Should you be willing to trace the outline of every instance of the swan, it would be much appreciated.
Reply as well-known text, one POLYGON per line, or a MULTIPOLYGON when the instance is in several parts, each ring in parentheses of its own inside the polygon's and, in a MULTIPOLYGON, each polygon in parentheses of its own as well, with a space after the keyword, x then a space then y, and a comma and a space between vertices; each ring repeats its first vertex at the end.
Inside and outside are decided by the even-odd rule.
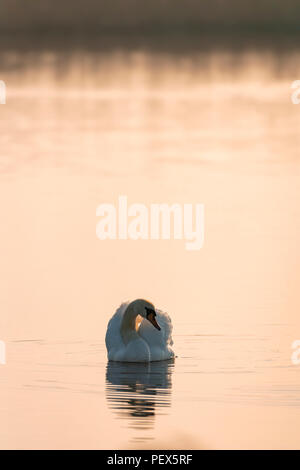
POLYGON ((172 332, 172 324, 169 315, 159 310, 156 310, 152 303, 143 299, 138 299, 131 302, 122 303, 110 320, 108 324, 105 340, 108 358, 109 361, 130 362, 148 362, 166 360, 170 359, 174 357, 174 353, 171 347, 173 343, 171 334, 172 332))

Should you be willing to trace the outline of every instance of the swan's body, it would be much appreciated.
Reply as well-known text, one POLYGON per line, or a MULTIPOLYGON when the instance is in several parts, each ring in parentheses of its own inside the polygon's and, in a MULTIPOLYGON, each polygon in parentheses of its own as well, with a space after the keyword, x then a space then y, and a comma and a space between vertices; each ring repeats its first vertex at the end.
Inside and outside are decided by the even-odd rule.
POLYGON ((151 303, 142 299, 138 299, 130 303, 123 303, 117 310, 110 320, 108 324, 105 341, 108 355, 108 360, 112 361, 129 362, 147 362, 165 360, 170 359, 174 357, 174 353, 171 347, 173 343, 171 334, 172 332, 172 325, 170 317, 165 313, 155 309, 151 303))

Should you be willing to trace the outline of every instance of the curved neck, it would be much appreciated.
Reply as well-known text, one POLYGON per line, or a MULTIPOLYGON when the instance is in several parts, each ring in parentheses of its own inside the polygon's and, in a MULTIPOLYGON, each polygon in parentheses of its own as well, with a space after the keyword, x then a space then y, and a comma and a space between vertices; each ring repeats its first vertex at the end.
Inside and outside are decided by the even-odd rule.
POLYGON ((135 334, 136 336, 136 318, 138 315, 134 310, 132 304, 129 304, 126 309, 123 315, 121 326, 121 334, 124 342, 126 345, 135 334))

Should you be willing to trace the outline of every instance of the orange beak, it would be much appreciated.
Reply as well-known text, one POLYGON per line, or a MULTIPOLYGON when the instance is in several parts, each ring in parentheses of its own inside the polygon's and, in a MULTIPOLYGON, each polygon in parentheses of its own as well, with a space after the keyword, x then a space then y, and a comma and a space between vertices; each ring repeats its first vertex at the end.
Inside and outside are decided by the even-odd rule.
POLYGON ((160 331, 161 329, 157 322, 153 313, 149 313, 147 316, 147 318, 150 322, 156 329, 160 331))

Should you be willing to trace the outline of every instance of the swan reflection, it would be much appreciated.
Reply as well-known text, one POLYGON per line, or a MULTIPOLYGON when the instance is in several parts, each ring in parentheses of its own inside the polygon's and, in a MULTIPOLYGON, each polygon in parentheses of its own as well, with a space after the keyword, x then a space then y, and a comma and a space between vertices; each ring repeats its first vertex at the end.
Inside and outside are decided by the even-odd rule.
POLYGON ((108 362, 106 373, 106 393, 108 404, 112 408, 119 419, 127 419, 129 427, 142 430, 154 428, 154 424, 155 414, 165 414, 167 409, 171 403, 171 389, 172 385, 171 378, 175 361, 173 360, 148 363, 128 363, 108 362))

